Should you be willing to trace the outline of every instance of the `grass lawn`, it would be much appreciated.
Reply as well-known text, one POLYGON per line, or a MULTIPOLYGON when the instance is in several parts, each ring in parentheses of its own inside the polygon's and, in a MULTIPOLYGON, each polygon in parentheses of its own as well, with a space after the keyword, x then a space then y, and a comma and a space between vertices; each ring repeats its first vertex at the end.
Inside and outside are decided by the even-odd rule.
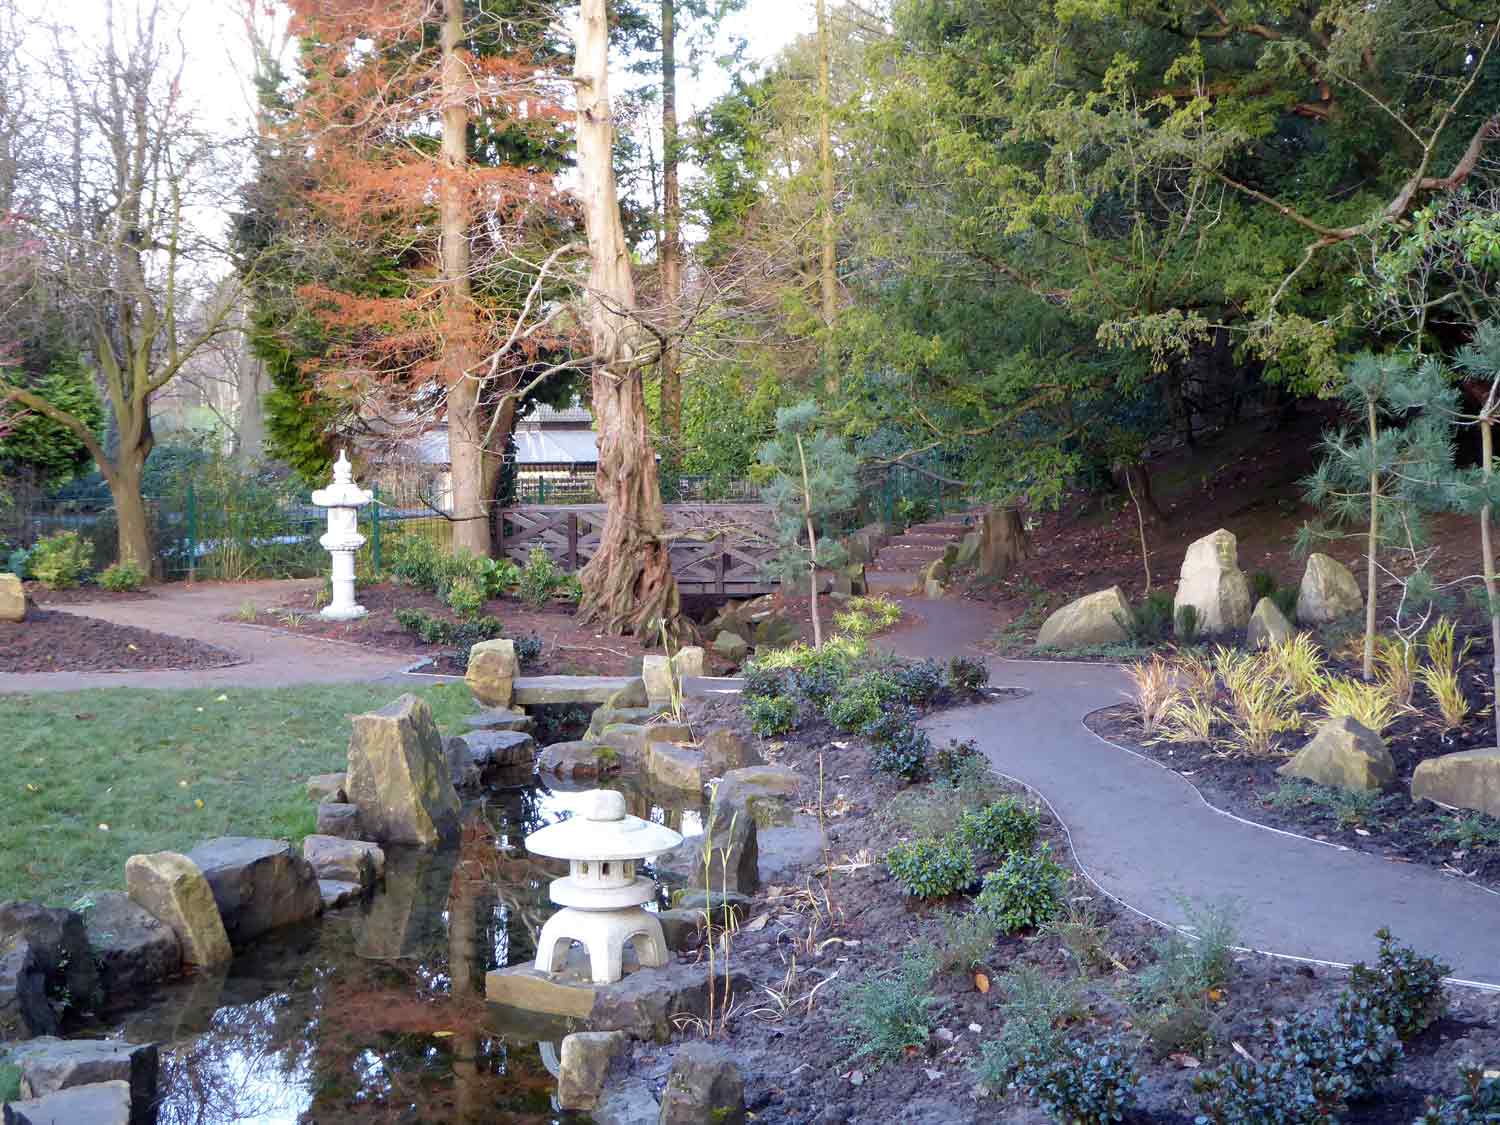
MULTIPOLYGON (((125 861, 131 854, 164 850, 187 851, 202 840, 226 834, 299 840, 315 829, 315 805, 305 795, 305 780, 310 774, 344 770, 350 730, 348 716, 382 707, 401 694, 400 686, 350 684, 250 690, 145 691, 122 688, 27 696, 0 696, 0 760, 6 767, 0 780, 0 899, 36 899, 51 905, 70 905, 89 891, 123 888, 125 861)), ((420 689, 444 730, 475 708, 465 685, 453 682, 420 689)))

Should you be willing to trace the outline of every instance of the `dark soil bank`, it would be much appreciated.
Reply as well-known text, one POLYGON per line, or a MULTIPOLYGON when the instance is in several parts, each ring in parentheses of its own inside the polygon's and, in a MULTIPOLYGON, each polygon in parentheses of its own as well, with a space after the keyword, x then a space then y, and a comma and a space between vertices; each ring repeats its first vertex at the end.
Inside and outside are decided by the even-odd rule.
POLYGON ((238 658, 231 652, 192 640, 168 636, 80 615, 32 607, 21 623, 0 622, 0 672, 111 671, 161 670, 220 667, 236 663, 238 658))

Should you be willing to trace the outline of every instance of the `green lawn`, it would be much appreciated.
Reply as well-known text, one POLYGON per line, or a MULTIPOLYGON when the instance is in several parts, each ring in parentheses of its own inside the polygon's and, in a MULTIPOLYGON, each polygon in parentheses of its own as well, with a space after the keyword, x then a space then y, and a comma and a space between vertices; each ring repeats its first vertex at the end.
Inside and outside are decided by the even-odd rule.
MULTIPOLYGON (((315 807, 303 791, 308 775, 343 770, 350 731, 348 716, 381 707, 401 694, 401 686, 358 684, 251 690, 142 691, 125 688, 27 696, 0 696, 0 851, 0 900, 21 898, 68 906, 89 891, 123 888, 124 862, 131 854, 163 850, 187 851, 200 841, 223 834, 299 839, 315 829, 315 807)), ((475 707, 463 684, 443 684, 419 689, 445 730, 475 707)))

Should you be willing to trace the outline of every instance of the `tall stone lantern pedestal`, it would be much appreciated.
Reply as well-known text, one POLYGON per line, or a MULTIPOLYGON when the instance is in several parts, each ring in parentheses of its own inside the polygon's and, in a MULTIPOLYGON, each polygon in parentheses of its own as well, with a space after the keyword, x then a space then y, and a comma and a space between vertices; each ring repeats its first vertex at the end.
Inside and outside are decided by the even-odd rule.
POLYGON ((366 615, 366 609, 355 602, 355 554, 367 539, 357 531, 358 508, 372 502, 372 492, 359 488, 352 480, 352 466, 342 449, 333 470, 333 481, 328 487, 312 492, 312 504, 328 509, 328 529, 319 542, 332 556, 332 597, 329 605, 320 611, 320 617, 331 620, 352 620, 366 615))

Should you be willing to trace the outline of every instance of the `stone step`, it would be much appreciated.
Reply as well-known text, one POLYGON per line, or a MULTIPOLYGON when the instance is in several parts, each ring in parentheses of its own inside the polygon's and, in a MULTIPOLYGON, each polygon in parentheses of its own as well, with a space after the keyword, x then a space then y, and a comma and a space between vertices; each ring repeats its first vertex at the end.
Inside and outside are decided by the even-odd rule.
POLYGON ((552 675, 517 677, 513 682, 513 705, 520 706, 585 703, 602 704, 618 691, 639 680, 638 676, 583 676, 552 675))

